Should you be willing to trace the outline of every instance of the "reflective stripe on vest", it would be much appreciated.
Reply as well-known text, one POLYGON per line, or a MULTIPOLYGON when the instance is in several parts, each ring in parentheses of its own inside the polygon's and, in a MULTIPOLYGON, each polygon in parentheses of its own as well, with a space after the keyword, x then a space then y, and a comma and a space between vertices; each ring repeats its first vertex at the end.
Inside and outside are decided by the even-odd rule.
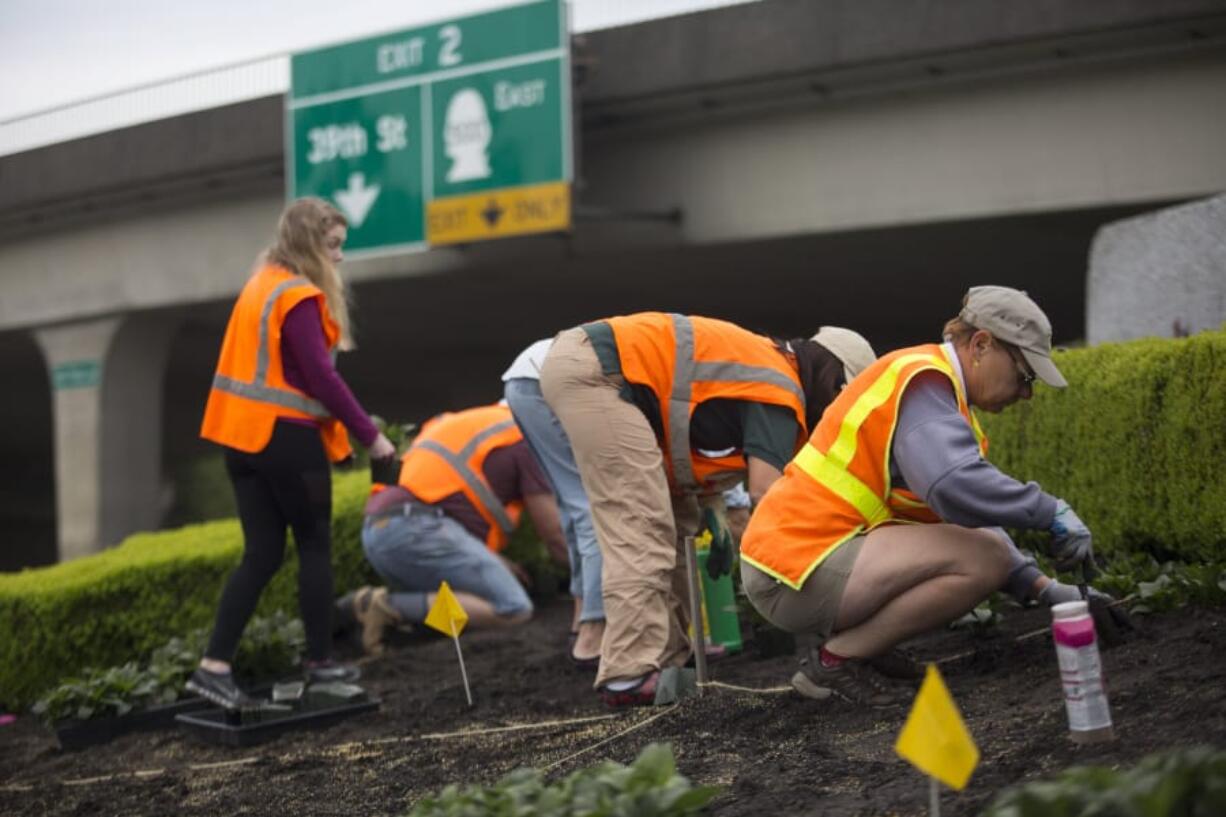
MULTIPOLYGON (((949 362, 924 354, 912 354, 898 357, 857 400, 844 416, 837 438, 825 455, 807 441, 793 461, 798 468, 858 511, 870 529, 890 520, 893 515, 883 498, 848 470, 848 466, 856 454, 859 430, 864 421, 894 394, 902 369, 914 363, 922 362, 943 373, 952 381, 960 409, 966 405, 961 382, 949 362)), ((977 421, 968 410, 973 430, 982 450, 984 437, 977 421)), ((923 508, 922 503, 906 502, 923 508)))
POLYGON ((693 470, 690 443, 690 419, 692 411, 692 390, 694 382, 763 382, 791 391, 804 404, 804 392, 798 385, 778 371, 769 368, 732 362, 696 362, 693 324, 688 316, 670 313, 674 331, 675 346, 672 391, 669 398, 668 415, 669 454, 672 465, 674 480, 678 488, 693 491, 700 487, 693 470))
POLYGON ((299 393, 267 385, 267 373, 269 365, 269 327, 272 311, 278 299, 283 292, 294 287, 311 286, 308 282, 290 279, 276 286, 269 294, 262 307, 260 319, 255 373, 252 382, 241 381, 219 374, 215 374, 212 388, 241 397, 298 411, 325 420, 332 416, 320 402, 299 393))
POLYGON ((435 440, 420 440, 411 447, 433 452, 450 465, 480 501, 505 535, 510 536, 514 530, 514 525, 503 506, 483 477, 474 472, 468 465, 468 460, 483 441, 515 425, 514 420, 508 420, 486 428, 477 434, 458 452, 453 452, 435 440))

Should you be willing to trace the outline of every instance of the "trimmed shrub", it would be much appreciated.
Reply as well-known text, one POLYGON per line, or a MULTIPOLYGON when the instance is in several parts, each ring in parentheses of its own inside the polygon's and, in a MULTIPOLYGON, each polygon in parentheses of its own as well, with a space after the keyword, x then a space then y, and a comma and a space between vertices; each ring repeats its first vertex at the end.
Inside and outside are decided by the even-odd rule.
MULTIPOLYGON (((1021 480, 1036 480, 1047 491, 1065 499, 1095 534, 1095 551, 1104 555, 1142 553, 1161 560, 1220 561, 1226 544, 1226 481, 1220 477, 1226 454, 1226 333, 1214 332, 1178 340, 1147 339, 1058 353, 1055 360, 1071 385, 1063 391, 1040 386, 1035 397, 996 416, 980 414, 991 441, 989 459, 1007 473, 1021 480)), ((1022 536, 1041 551, 1047 537, 1022 536)))
MULTIPOLYGON (((162 532, 136 534, 115 548, 88 557, 45 568, 0 575, 0 706, 21 711, 63 678, 82 674, 86 669, 116 666, 148 653, 171 638, 202 627, 211 628, 222 585, 241 557, 243 539, 237 520, 223 520, 162 532)), ((359 539, 362 510, 370 485, 365 472, 334 474, 333 543, 334 583, 338 593, 370 581, 374 577, 363 557, 359 539)), ((297 611, 297 560, 293 546, 287 547, 285 563, 265 590, 257 612, 266 616, 277 610, 297 611)))

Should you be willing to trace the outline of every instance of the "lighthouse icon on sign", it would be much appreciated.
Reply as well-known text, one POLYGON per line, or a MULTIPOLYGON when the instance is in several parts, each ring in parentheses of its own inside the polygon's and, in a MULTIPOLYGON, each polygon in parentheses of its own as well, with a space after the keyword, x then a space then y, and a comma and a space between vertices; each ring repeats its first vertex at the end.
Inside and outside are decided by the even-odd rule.
POLYGON ((492 174, 487 153, 492 136, 492 129, 485 100, 477 90, 465 87, 454 94, 448 104, 444 123, 443 136, 446 155, 452 163, 446 176, 447 182, 461 182, 486 178, 492 174))

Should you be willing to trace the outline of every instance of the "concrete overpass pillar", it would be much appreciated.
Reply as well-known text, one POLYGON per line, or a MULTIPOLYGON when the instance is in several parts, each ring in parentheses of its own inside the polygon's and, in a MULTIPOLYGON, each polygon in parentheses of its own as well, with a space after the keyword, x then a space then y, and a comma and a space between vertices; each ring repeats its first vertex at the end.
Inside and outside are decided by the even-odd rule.
POLYGON ((111 342, 121 323, 120 317, 108 318, 38 329, 35 334, 47 360, 53 392, 53 435, 59 560, 64 561, 86 555, 100 549, 99 532, 101 489, 102 374, 104 361, 111 342))
POLYGON ((64 561, 102 550, 137 530, 157 528, 162 514, 161 435, 164 369, 175 324, 165 319, 132 316, 99 319, 38 329, 35 333, 49 366, 53 391, 55 469, 59 560, 64 561))

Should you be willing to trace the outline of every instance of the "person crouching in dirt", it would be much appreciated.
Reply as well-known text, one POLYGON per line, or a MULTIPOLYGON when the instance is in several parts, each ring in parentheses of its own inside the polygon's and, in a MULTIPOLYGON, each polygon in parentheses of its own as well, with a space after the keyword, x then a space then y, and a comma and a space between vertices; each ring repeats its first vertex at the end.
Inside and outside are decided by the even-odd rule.
POLYGON ((565 565, 566 549, 551 488, 505 405, 492 405, 439 415, 427 422, 402 459, 397 484, 374 492, 366 506, 361 539, 366 558, 390 587, 361 587, 352 598, 352 615, 361 624, 363 649, 372 654, 381 653, 388 626, 425 621, 441 582, 447 581, 475 627, 496 627, 526 623, 534 609, 524 586, 529 578, 522 568, 501 555, 525 507, 552 557, 565 565))
POLYGON ((691 652, 687 634, 685 563, 681 538, 705 526, 713 534, 708 570, 718 576, 730 570, 733 556, 721 491, 747 476, 750 495, 760 497, 806 437, 806 402, 817 416, 853 373, 874 357, 868 342, 848 329, 824 328, 815 340, 775 341, 722 320, 661 313, 642 313, 593 322, 558 334, 544 362, 539 383, 546 402, 560 421, 569 440, 590 505, 603 562, 602 591, 606 620, 595 687, 610 706, 652 704, 662 668, 684 665, 691 652))
POLYGON ((1000 286, 980 286, 968 291, 959 315, 944 326, 945 342, 902 349, 884 356, 857 377, 827 408, 811 437, 756 509, 741 543, 741 576, 747 596, 763 616, 783 630, 813 634, 824 643, 812 649, 791 682, 800 694, 820 700, 835 695, 863 705, 884 706, 902 702, 901 691, 881 679, 902 640, 954 621, 1004 584, 1015 566, 1015 550, 995 525, 1049 531, 1051 552, 1059 568, 1093 571, 1091 533, 1065 501, 1044 492, 1038 484, 1017 482, 985 461, 987 442, 970 408, 996 413, 1020 399, 1030 399, 1036 378, 1057 389, 1068 385, 1051 360, 1051 327, 1046 315, 1024 292, 1000 286))

